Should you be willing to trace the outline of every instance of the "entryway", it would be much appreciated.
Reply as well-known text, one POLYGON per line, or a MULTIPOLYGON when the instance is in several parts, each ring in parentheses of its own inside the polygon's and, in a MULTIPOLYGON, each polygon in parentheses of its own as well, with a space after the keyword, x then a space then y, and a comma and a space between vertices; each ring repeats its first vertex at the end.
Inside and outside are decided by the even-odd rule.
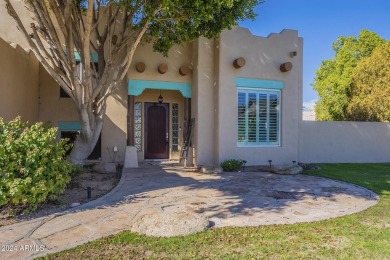
POLYGON ((169 103, 156 103, 144 102, 145 110, 145 115, 144 113, 145 121, 145 159, 169 159, 169 103))
POLYGON ((146 159, 159 160, 164 159, 175 160, 180 158, 180 150, 183 144, 183 137, 185 136, 191 116, 191 84, 182 82, 170 82, 139 80, 129 80, 128 93, 128 103, 127 130, 127 145, 136 147, 137 154, 137 160, 142 161, 146 159))

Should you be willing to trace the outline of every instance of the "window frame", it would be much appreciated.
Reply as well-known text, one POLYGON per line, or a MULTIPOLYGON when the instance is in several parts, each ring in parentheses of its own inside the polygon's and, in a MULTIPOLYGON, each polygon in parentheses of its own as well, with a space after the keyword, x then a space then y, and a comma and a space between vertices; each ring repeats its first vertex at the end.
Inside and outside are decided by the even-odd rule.
POLYGON ((237 116, 236 120, 237 128, 236 141, 237 147, 281 147, 281 138, 282 116, 282 111, 281 107, 282 101, 282 93, 281 89, 276 88, 272 88, 246 87, 237 86, 237 90, 236 99, 237 103, 236 107, 237 111, 237 116), (259 94, 267 94, 267 103, 266 107, 267 111, 267 123, 269 126, 270 114, 270 95, 276 94, 278 103, 276 107, 280 107, 277 110, 277 142, 270 142, 270 133, 268 128, 266 136, 267 142, 263 142, 259 141, 259 122, 260 118, 259 105, 259 94), (248 129, 248 102, 249 98, 248 97, 249 93, 256 94, 256 142, 249 142, 248 139, 249 132, 248 129), (239 93, 245 93, 246 97, 245 98, 245 138, 246 142, 239 142, 239 118, 238 114, 239 104, 239 93))
MULTIPOLYGON (((58 121, 57 124, 59 137, 60 139, 64 138, 62 133, 76 133, 80 134, 81 128, 80 121, 58 121)), ((100 161, 102 157, 102 133, 100 133, 99 138, 96 144, 91 153, 88 157, 87 160, 98 160, 100 161)), ((70 149, 69 154, 70 152, 72 149, 70 149)), ((76 137, 74 141, 75 141, 77 137, 76 137)))
MULTIPOLYGON (((82 65, 80 54, 76 51, 75 50, 74 55, 76 62, 76 67, 80 81, 84 80, 83 79, 83 63, 82 65)), ((98 57, 96 53, 93 53, 91 56, 91 66, 95 66, 96 68, 96 69, 97 74, 99 70, 98 65, 98 57)), ((60 99, 65 98, 70 98, 70 97, 59 85, 60 89, 60 99)), ((66 55, 66 51, 64 51, 65 53, 66 55)))

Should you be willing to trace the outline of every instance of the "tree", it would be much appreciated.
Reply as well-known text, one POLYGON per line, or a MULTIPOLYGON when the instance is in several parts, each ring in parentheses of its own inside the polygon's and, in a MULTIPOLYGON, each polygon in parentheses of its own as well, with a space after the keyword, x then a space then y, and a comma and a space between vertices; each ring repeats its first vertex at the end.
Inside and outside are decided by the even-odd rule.
POLYGON ((125 78, 137 46, 144 40, 152 41, 154 49, 166 55, 173 45, 187 42, 200 37, 215 38, 223 29, 229 29, 237 20, 252 19, 256 16, 252 9, 263 0, 157 0, 153 1, 139 0, 25 0, 25 4, 34 15, 35 19, 30 26, 32 30, 27 30, 25 25, 21 21, 10 0, 5 0, 9 14, 16 20, 18 25, 41 64, 71 98, 76 106, 81 125, 80 133, 69 156, 70 163, 82 164, 96 144, 101 131, 106 108, 106 99, 112 92, 125 78), (76 67, 75 51, 79 54, 83 70, 80 77, 76 67), (96 54, 98 58, 97 67, 92 61, 91 57, 96 54))
POLYGON ((353 71, 352 98, 347 110, 348 114, 348 119, 358 121, 373 121, 390 122, 390 41, 388 41, 379 48, 375 49, 371 56, 362 60, 353 71))
POLYGON ((386 41, 373 32, 362 30, 357 38, 352 36, 346 37, 339 37, 337 42, 333 43, 332 47, 335 52, 335 58, 323 61, 320 67, 316 72, 316 76, 312 86, 318 93, 319 99, 316 104, 315 109, 317 120, 325 120, 334 121, 348 120, 348 116, 347 109, 348 105, 351 100, 351 90, 353 79, 353 70, 358 64, 360 60, 370 56, 374 49, 383 44, 386 41))

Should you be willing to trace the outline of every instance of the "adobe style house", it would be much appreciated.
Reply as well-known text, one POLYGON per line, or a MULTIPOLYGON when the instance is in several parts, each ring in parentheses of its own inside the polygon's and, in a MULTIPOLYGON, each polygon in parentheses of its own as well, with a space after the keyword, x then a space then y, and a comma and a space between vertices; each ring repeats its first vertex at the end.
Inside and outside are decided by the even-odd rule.
MULTIPOLYGON (((107 113, 99 143, 92 156, 103 161, 123 162, 127 141, 133 135, 138 161, 146 159, 178 159, 188 131, 188 123, 193 117, 192 138, 188 161, 198 165, 217 163, 230 158, 245 159, 250 164, 262 164, 270 158, 281 163, 298 159, 298 129, 301 118, 302 90, 302 40, 296 31, 285 30, 278 34, 272 34, 266 38, 254 36, 247 29, 236 27, 229 31, 225 31, 216 40, 200 39, 182 46, 176 46, 170 50, 168 57, 152 51, 151 45, 146 44, 139 47, 133 59, 133 64, 129 70, 127 80, 107 101, 107 113), (133 118, 128 121, 128 115, 133 114, 133 118)), ((79 129, 79 122, 72 102, 40 65, 35 60, 32 53, 26 52, 20 47, 1 41, 0 52, 3 58, 1 62, 2 71, 9 70, 2 78, 1 89, 0 115, 8 120, 18 115, 29 121, 50 121, 59 128, 59 137, 72 137, 79 129)))
MULTIPOLYGON (((172 48, 167 59, 158 54, 152 52, 150 46, 145 46, 139 49, 134 58, 134 65, 128 74, 127 94, 134 96, 136 121, 135 130, 139 159, 160 158, 178 158, 180 148, 183 144, 183 131, 190 117, 195 119, 192 147, 194 165, 200 165, 210 163, 217 163, 229 158, 245 159, 250 164, 258 164, 271 158, 282 163, 298 159, 298 129, 301 118, 302 74, 302 40, 295 31, 286 30, 279 34, 273 34, 266 38, 253 36, 247 29, 237 27, 232 30, 223 32, 219 39, 213 40, 200 39, 186 46, 172 48), (165 153, 157 156, 149 152, 149 139, 158 135, 165 136, 160 145, 166 148, 165 153), (156 133, 156 127, 150 129, 149 124, 155 124, 159 120, 166 120, 166 129, 156 133), (179 71, 182 65, 190 66, 193 70, 185 76, 179 71), (292 69, 284 73, 279 67, 286 62, 292 63, 292 69), (158 66, 164 62, 168 68, 165 74, 158 73, 158 66), (136 64, 140 62, 144 63, 146 68, 143 74, 137 71, 136 64), (157 103, 160 92, 164 100, 163 104, 157 103), (163 141, 169 141, 169 145, 165 145, 163 141), (154 113, 160 113, 157 117, 154 113)), ((116 111, 108 111, 108 117, 116 111)))
MULTIPOLYGON (((150 44, 144 44, 137 49, 126 79, 107 101, 107 111, 100 139, 89 159, 121 163, 125 162, 126 150, 134 153, 126 155, 136 162, 151 159, 178 159, 189 132, 189 123, 194 119, 187 162, 194 165, 217 164, 227 159, 242 159, 247 161, 247 165, 265 165, 270 159, 275 164, 287 164, 293 161, 316 162, 367 162, 390 161, 388 141, 369 137, 371 132, 378 136, 390 137, 390 125, 383 123, 371 123, 341 122, 335 123, 302 121, 302 85, 303 41, 295 30, 287 30, 265 37, 253 36, 248 29, 237 27, 222 33, 219 38, 210 40, 201 38, 181 46, 174 46, 167 57, 153 51, 150 44), (358 147, 366 147, 364 151, 358 147)), ((22 35, 16 29, 15 23, 6 12, 4 4, 0 4, 0 24, 11 24, 0 28, 0 117, 10 120, 19 115, 30 122, 49 121, 59 128, 58 138, 63 137, 74 139, 81 127, 73 103, 38 62, 30 51, 22 35)))
MULTIPOLYGON (((121 87, 108 99, 106 116, 100 139, 90 159, 97 159, 108 162, 123 162, 125 158, 125 150, 128 145, 132 145, 136 162, 148 159, 179 159, 186 137, 191 133, 188 162, 195 165, 216 164, 224 160, 233 158, 246 160, 248 164, 262 164, 269 159, 282 163, 298 159, 298 130, 301 119, 302 89, 302 40, 296 31, 286 29, 279 34, 272 34, 265 38, 252 35, 247 29, 236 27, 229 31, 224 31, 218 39, 209 40, 202 38, 182 46, 174 46, 167 57, 153 51, 150 44, 144 44, 137 49, 127 76, 121 87), (192 120, 192 127, 188 127, 192 120)), ((0 53, 2 57, 0 64, 2 74, 0 78, 0 116, 8 120, 20 115, 31 122, 42 121, 49 121, 59 128, 58 137, 75 138, 81 127, 73 104, 66 94, 36 60, 21 33, 16 30, 15 22, 6 12, 3 2, 0 7, 1 24, 10 24, 0 30, 0 53)))

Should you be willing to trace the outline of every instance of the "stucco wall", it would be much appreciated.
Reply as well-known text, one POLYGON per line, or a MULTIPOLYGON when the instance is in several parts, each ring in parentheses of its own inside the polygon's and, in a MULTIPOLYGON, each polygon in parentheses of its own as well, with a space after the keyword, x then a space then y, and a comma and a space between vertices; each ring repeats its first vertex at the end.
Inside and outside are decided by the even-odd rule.
POLYGON ((0 104, 0 117, 2 117, 7 121, 8 121, 20 115, 23 120, 27 120, 31 123, 38 121, 39 91, 39 64, 32 52, 27 52, 19 46, 13 45, 13 47, 0 38, 0 104))
POLYGON ((108 162, 123 162, 126 147, 127 129, 127 81, 125 80, 118 89, 114 90, 113 94, 107 99, 107 104, 106 115, 103 122, 103 127, 101 135, 101 144, 102 160, 108 162), (113 150, 115 145, 118 149, 115 159, 113 150))
POLYGON ((210 40, 203 38, 201 38, 194 42, 193 52, 194 62, 193 87, 192 90, 192 117, 196 118, 193 134, 194 159, 194 164, 197 165, 212 164, 216 162, 215 151, 216 144, 215 131, 217 131, 215 117, 216 102, 215 97, 215 66, 214 61, 215 49, 214 40, 210 40))
MULTIPOLYGON (((4 39, 7 42, 11 42, 16 43, 24 48, 30 48, 24 35, 21 31, 17 29, 17 24, 15 20, 7 13, 6 5, 4 0, 0 0, 0 37, 4 39)), ((23 23, 26 25, 26 30, 31 30, 29 25, 32 19, 32 13, 27 10, 24 6, 23 1, 17 0, 10 0, 23 23)))
POLYGON ((39 114, 39 120, 45 122, 49 121, 53 123, 53 125, 57 125, 58 121, 79 121, 75 106, 73 102, 70 98, 60 98, 60 87, 58 83, 52 78, 44 68, 40 64, 39 77, 39 83, 40 89, 39 93, 40 97, 39 114))
POLYGON ((328 163, 337 163, 341 162, 345 163, 382 162, 390 162, 390 123, 366 122, 325 122, 303 121, 301 125, 300 146, 300 150, 299 161, 305 162, 328 163))
POLYGON ((151 44, 140 44, 134 54, 133 60, 128 72, 128 79, 147 80, 163 81, 180 82, 185 82, 190 83, 192 77, 191 72, 185 76, 180 76, 179 71, 180 66, 185 65, 192 65, 192 52, 191 44, 182 45, 178 46, 174 46, 169 52, 167 57, 165 57, 160 53, 154 52, 151 44), (168 71, 164 74, 160 74, 157 69, 160 63, 166 63, 168 66, 168 71), (146 66, 145 72, 140 73, 136 71, 135 67, 138 62, 143 62, 146 66))
POLYGON ((277 164, 288 163, 298 159, 298 148, 299 124, 302 118, 301 112, 302 104, 302 83, 303 39, 298 37, 297 31, 285 30, 278 34, 272 34, 266 38, 254 36, 245 28, 236 27, 232 30, 223 32, 220 37, 216 50, 219 54, 216 66, 219 72, 217 78, 217 113, 216 117, 218 130, 216 156, 219 162, 228 159, 246 159, 248 165, 259 164, 266 164, 269 159, 277 164), (277 147, 237 147, 237 88, 234 81, 238 77, 251 78, 255 79, 283 81, 285 86, 281 92, 281 145, 277 147), (233 61, 239 57, 245 57, 246 65, 238 70, 233 67, 233 61), (291 72, 281 72, 279 68, 281 64, 290 61, 293 65, 291 72), (298 56, 291 57, 289 52, 296 51, 298 56))

